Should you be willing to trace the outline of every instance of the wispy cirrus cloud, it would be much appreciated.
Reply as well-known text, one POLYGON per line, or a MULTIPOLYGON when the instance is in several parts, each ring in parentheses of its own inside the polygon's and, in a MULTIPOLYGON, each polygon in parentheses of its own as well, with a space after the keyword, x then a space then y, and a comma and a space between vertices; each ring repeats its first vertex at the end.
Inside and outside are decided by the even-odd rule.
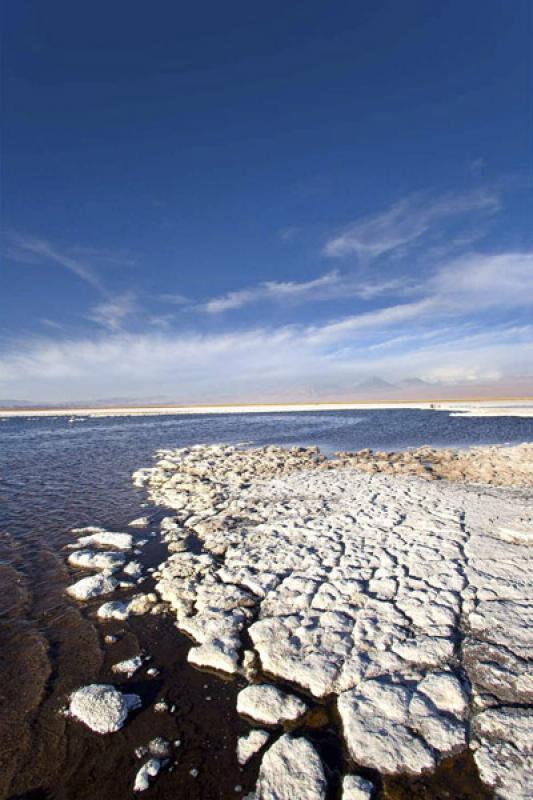
POLYGON ((242 308, 260 302, 270 302, 294 304, 330 300, 345 296, 357 297, 368 300, 398 288, 401 282, 395 279, 362 281, 352 276, 344 275, 335 269, 309 281, 298 282, 294 281, 264 281, 255 286, 230 292, 210 299, 204 303, 195 305, 192 309, 212 314, 217 314, 242 308))
POLYGON ((451 194, 432 198, 423 194, 412 195, 395 203, 386 211, 359 219, 341 229, 324 244, 323 252, 326 256, 334 258, 354 255, 363 260, 371 260, 418 242, 427 234, 436 228, 455 219, 467 217, 474 214, 495 212, 500 206, 498 194, 494 191, 483 189, 473 192, 458 194, 451 194))
MULTIPOLYGON (((65 249, 43 239, 11 232, 5 254, 12 260, 24 263, 52 263, 67 270, 93 289, 103 300, 91 307, 85 315, 86 319, 111 331, 118 331, 125 319, 137 308, 134 293, 130 291, 119 293, 110 291, 102 280, 93 262, 106 263, 116 265, 130 265, 135 262, 126 256, 98 249, 77 246, 65 249)), ((45 324, 51 326, 58 324, 46 319, 45 324)))
POLYGON ((49 262, 63 267, 90 286, 104 296, 107 292, 97 272, 87 259, 82 256, 74 255, 70 250, 64 250, 45 240, 22 234, 13 233, 9 235, 6 251, 7 257, 15 261, 30 263, 49 262))
POLYGON ((137 304, 134 296, 132 292, 125 292, 97 304, 90 309, 86 316, 91 321, 111 331, 119 331, 125 319, 131 315, 137 308, 137 304))

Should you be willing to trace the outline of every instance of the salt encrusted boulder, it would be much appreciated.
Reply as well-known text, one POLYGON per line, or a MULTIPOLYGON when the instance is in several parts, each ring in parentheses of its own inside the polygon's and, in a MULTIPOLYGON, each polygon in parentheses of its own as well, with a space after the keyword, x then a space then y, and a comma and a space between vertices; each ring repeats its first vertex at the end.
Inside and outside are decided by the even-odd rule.
POLYGON ((326 781, 321 761, 312 745, 305 738, 296 738, 290 735, 283 735, 266 753, 262 761, 257 782, 255 795, 258 800, 313 800, 323 800, 326 795, 326 781))
POLYGON ((133 538, 131 534, 110 532, 102 529, 101 529, 87 536, 83 536, 79 538, 77 544, 72 547, 93 547, 112 548, 118 550, 130 550, 133 546, 133 538))
POLYGON ((129 601, 110 601, 100 606, 97 612, 97 616, 101 619, 114 619, 123 621, 131 615, 142 615, 149 612, 157 601, 157 596, 152 593, 147 594, 142 594, 134 595, 129 601))
POLYGON ((72 566, 83 569, 96 571, 105 570, 110 572, 115 571, 121 568, 125 562, 125 557, 123 553, 110 551, 102 552, 87 549, 73 552, 68 556, 68 563, 72 566))
POLYGON ((237 758, 240 765, 244 765, 265 745, 268 740, 270 735, 267 731, 259 730, 253 730, 246 736, 239 737, 237 745, 237 758))
POLYGON ((264 684, 255 684, 247 687, 237 694, 237 712, 257 722, 269 725, 277 725, 286 722, 293 722, 301 718, 308 710, 307 704, 300 699, 283 691, 272 685, 264 684))
POLYGON ((485 710, 475 717, 472 725, 474 757, 482 781, 493 788, 496 796, 502 800, 530 800, 533 783, 533 710, 524 708, 499 707, 485 710))
POLYGON ((135 694, 123 694, 111 685, 99 684, 91 684, 77 690, 70 696, 69 714, 79 720, 92 730, 101 734, 111 733, 120 729, 124 724, 130 711, 140 707, 141 703, 140 697, 135 694))
POLYGON ((141 667, 143 664, 143 658, 140 656, 133 656, 135 657, 118 662, 112 666, 112 672, 118 673, 126 675, 128 678, 133 676, 141 667))
POLYGON ((161 768, 161 761, 156 758, 151 758, 139 769, 136 775, 133 790, 136 792, 146 791, 150 785, 150 780, 155 778, 158 774, 161 768))
POLYGON ((348 775, 344 777, 342 785, 342 800, 371 800, 373 789, 373 784, 369 781, 359 776, 348 775))
POLYGON ((130 561, 123 569, 124 573, 134 578, 138 578, 142 576, 143 568, 139 561, 130 561))
POLYGON ((112 576, 101 574, 84 578, 69 587, 65 590, 68 595, 80 601, 84 601, 111 593, 118 588, 119 582, 112 576))

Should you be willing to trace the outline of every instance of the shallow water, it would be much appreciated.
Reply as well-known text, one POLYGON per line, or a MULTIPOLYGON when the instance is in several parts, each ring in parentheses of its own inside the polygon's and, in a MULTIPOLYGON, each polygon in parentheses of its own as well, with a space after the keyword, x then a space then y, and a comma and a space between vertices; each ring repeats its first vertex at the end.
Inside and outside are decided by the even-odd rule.
MULTIPOLYGON (((82 607, 66 599, 63 591, 75 572, 66 566, 64 546, 72 541, 71 527, 98 524, 112 530, 124 530, 130 520, 142 514, 145 495, 131 485, 131 474, 137 467, 150 465, 156 448, 210 442, 265 444, 317 444, 325 452, 366 448, 396 449, 421 445, 460 446, 489 443, 515 443, 533 440, 533 419, 450 417, 447 412, 409 410, 361 411, 86 419, 69 424, 68 418, 12 419, 0 423, 0 779, 1 797, 108 798, 130 798, 133 775, 139 765, 132 751, 158 734, 181 741, 177 769, 163 775, 150 790, 150 798, 237 798, 254 787, 256 766, 239 771, 232 753, 238 735, 248 729, 235 713, 235 698, 239 685, 194 670, 184 662, 189 644, 167 618, 146 616, 120 623, 96 624, 93 604, 82 607), (146 701, 164 696, 177 706, 176 716, 145 710, 114 736, 99 737, 58 714, 70 691, 87 682, 116 680, 109 665, 138 652, 141 647, 151 653, 162 674, 154 681, 130 681, 146 701), (122 633, 117 645, 103 646, 104 633, 122 633), (191 777, 190 769, 199 769, 198 777, 191 777)), ((313 735, 330 771, 332 785, 343 757, 327 725, 313 735)), ((141 559, 146 565, 159 563, 165 550, 153 539, 141 559)), ((423 792, 409 786, 410 797, 445 797, 424 784, 423 792)), ((146 532, 131 530, 138 539, 146 532)), ((466 791, 458 797, 475 797, 466 791)))

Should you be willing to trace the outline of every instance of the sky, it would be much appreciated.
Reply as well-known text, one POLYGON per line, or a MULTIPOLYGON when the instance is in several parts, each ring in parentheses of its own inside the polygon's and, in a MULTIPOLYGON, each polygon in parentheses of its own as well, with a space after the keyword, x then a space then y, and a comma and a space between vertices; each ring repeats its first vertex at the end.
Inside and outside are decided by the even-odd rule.
POLYGON ((533 240, 532 7, 528 0, 368 0, 249 3, 112 0, 75 3, 69 0, 2 0, 2 75, 0 331, 0 402, 61 403, 108 400, 180 403, 329 400, 379 396, 418 397, 533 395, 533 240))

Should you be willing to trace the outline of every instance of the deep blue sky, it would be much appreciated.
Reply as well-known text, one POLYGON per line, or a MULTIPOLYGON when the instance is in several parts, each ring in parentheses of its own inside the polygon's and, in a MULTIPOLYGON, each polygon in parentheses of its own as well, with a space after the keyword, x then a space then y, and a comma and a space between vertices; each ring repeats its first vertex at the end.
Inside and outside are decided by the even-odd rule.
POLYGON ((0 399, 61 400, 119 397, 194 400, 350 395, 356 385, 375 376, 397 383, 414 377, 440 385, 447 396, 458 385, 492 384, 496 393, 529 382, 533 280, 531 69, 531 2, 524 0, 256 3, 99 2, 3 0, 2 179, 3 260, 0 278, 0 399))

